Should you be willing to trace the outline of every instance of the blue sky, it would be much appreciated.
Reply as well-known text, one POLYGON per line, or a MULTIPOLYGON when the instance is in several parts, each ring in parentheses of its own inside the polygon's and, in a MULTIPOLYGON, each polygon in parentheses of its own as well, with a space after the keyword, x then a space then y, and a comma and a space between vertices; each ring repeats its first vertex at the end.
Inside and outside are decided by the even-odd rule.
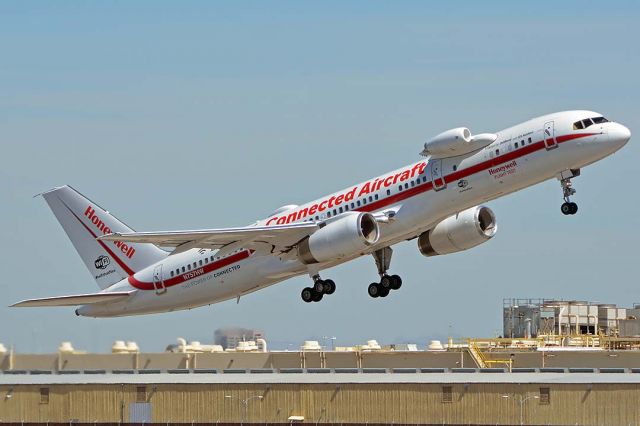
MULTIPOLYGON (((476 133, 495 131, 543 113, 574 108, 594 109, 636 131, 639 121, 639 11, 637 2, 313 2, 19 2, 0 2, 0 231, 4 241, 0 249, 4 306, 24 298, 93 291, 96 286, 44 202, 31 196, 56 185, 71 184, 138 230, 236 226, 246 224, 284 204, 301 203, 416 160, 424 140, 451 127, 466 126, 476 133)), ((298 297, 308 278, 297 278, 235 301, 186 312, 132 318, 99 320, 74 317, 72 309, 0 309, 0 341, 22 352, 54 350, 60 340, 71 340, 79 348, 107 350, 115 339, 137 340, 144 350, 161 350, 178 336, 209 342, 216 328, 232 325, 265 329, 268 339, 280 347, 325 335, 336 335, 338 344, 358 343, 373 337, 382 342, 425 342, 448 334, 489 336, 502 327, 502 297, 559 297, 625 304, 639 301, 635 264, 639 231, 636 162, 638 147, 633 141, 617 154, 589 168, 575 182, 580 212, 571 218, 560 215, 561 191, 554 180, 488 204, 497 214, 500 231, 491 242, 466 252, 439 258, 422 258, 412 241, 396 247, 391 270, 404 276, 404 288, 381 301, 368 298, 365 287, 377 277, 372 259, 366 257, 323 273, 338 283, 337 293, 321 303, 306 305, 298 297)))

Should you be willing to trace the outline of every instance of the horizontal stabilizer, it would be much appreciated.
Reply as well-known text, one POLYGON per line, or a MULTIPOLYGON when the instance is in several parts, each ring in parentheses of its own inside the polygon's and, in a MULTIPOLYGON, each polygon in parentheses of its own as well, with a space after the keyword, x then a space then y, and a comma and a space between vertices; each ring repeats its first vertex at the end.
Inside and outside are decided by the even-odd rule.
POLYGON ((69 295, 45 298, 24 300, 14 304, 10 307, 44 307, 67 306, 73 306, 97 303, 111 302, 125 299, 131 295, 134 291, 128 292, 95 293, 89 294, 69 295))

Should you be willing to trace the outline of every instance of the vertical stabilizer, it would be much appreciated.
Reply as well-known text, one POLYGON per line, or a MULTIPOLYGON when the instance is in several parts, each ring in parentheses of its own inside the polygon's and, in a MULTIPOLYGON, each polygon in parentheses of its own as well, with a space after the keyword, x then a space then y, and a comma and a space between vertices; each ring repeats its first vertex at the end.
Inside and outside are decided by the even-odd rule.
POLYGON ((132 232, 133 230, 95 203, 85 197, 70 186, 63 186, 47 192, 42 195, 58 220, 100 288, 104 289, 138 271, 165 258, 168 254, 153 244, 127 243, 116 241, 96 241, 98 236, 114 232, 132 232))

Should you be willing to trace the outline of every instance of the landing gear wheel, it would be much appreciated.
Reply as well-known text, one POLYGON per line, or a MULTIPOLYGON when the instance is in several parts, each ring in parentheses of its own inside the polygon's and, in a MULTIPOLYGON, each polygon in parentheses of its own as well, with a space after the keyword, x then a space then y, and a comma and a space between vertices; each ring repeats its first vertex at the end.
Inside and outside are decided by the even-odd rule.
POLYGON ((323 293, 315 292, 314 290, 313 295, 313 302, 317 302, 321 301, 323 297, 323 293))
POLYGON ((319 279, 314 282, 313 289, 316 292, 322 294, 324 291, 325 286, 325 281, 320 279, 319 279))
POLYGON ((380 290, 380 297, 387 297, 389 295, 390 291, 390 289, 381 286, 379 292, 380 290))
POLYGON ((380 282, 380 287, 387 290, 391 289, 392 282, 391 277, 385 274, 385 275, 382 276, 380 282))
POLYGON ((561 212, 565 215, 572 215, 576 214, 578 210, 578 206, 576 203, 572 202, 566 202, 561 205, 561 212))
POLYGON ((330 279, 324 281, 324 283, 323 290, 324 294, 330 295, 334 293, 336 289, 336 285, 334 281, 330 279))
POLYGON ((577 213, 578 209, 578 205, 574 202, 569 202, 571 210, 570 214, 573 215, 577 213))
POLYGON ((396 275, 392 275, 390 278, 391 280, 391 289, 394 290, 399 290, 402 285, 402 280, 400 276, 396 275))
POLYGON ((314 291, 312 288, 306 287, 308 288, 304 288, 301 293, 301 298, 302 298, 304 302, 309 303, 313 301, 314 291))
POLYGON ((372 298, 376 298, 380 296, 380 288, 378 284, 376 283, 371 283, 368 287, 368 293, 372 298))

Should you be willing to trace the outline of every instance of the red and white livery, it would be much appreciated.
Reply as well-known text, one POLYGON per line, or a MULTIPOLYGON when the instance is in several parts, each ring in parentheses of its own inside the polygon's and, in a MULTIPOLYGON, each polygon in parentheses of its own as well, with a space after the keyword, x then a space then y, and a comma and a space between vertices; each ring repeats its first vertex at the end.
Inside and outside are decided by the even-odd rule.
POLYGON ((42 194, 99 286, 101 292, 26 300, 12 305, 21 307, 82 305, 76 310, 77 315, 96 317, 126 316, 188 309, 235 298, 301 274, 309 274, 313 284, 301 291, 304 302, 316 302, 336 291, 334 280, 320 278, 320 272, 363 255, 373 255, 381 281, 368 285, 370 297, 385 297, 403 284, 400 276, 388 274, 394 244, 416 238, 419 251, 427 257, 467 250, 491 239, 497 231, 495 214, 483 203, 555 177, 560 181, 564 200, 560 211, 566 215, 574 215, 579 207, 569 199, 575 192, 571 182, 585 166, 611 155, 630 140, 630 130, 591 111, 565 111, 536 118, 495 133, 473 134, 466 128, 449 129, 425 143, 419 161, 305 204, 283 206, 267 217, 248 226, 235 228, 152 232, 136 232, 95 203, 68 186, 59 187, 42 194))

